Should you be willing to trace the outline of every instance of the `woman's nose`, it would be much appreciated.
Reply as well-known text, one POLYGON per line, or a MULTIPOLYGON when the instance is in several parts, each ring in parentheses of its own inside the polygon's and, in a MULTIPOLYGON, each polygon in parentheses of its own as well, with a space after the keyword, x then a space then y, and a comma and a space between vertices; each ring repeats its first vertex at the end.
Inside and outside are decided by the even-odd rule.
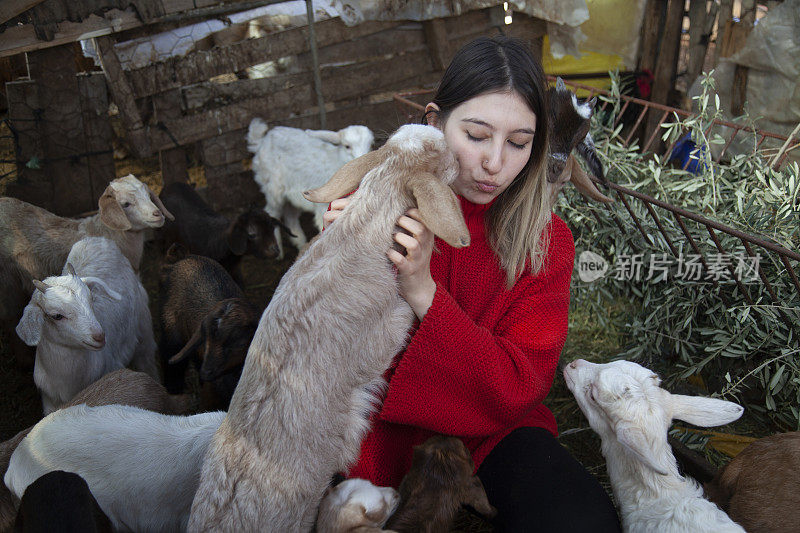
POLYGON ((482 165, 484 169, 490 174, 496 174, 502 169, 502 152, 500 148, 493 148, 485 153, 482 165))

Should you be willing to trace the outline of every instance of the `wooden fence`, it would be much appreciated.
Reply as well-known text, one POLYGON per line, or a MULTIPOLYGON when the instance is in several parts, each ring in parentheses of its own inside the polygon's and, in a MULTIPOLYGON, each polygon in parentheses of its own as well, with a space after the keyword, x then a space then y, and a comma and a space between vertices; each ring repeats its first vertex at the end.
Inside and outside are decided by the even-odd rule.
MULTIPOLYGON (((309 128, 320 127, 307 25, 192 53, 129 71, 123 70, 114 51, 114 35, 95 38, 112 101, 117 104, 131 150, 140 157, 159 153, 163 182, 187 180, 187 156, 197 154, 204 167, 208 199, 217 208, 235 208, 263 201, 251 175, 245 139, 247 126, 254 117, 261 117, 270 124, 309 128), (286 73, 259 79, 237 79, 250 66, 287 57, 291 67, 286 73)), ((380 141, 406 120, 393 106, 392 97, 398 90, 435 85, 456 49, 476 37, 504 32, 526 41, 540 55, 545 21, 515 13, 512 25, 504 25, 504 12, 500 6, 420 23, 407 21, 367 22, 349 28, 337 18, 314 23, 320 75, 328 129, 337 129, 353 123, 370 126, 380 141)), ((34 81, 9 84, 9 118, 18 135, 18 158, 22 163, 37 155, 42 169, 22 168, 11 194, 68 215, 93 209, 104 184, 114 177, 108 138, 77 141, 79 126, 91 133, 103 128, 86 117, 102 122, 108 118, 92 112, 106 105, 105 96, 90 91, 96 77, 71 75, 61 46, 29 53, 29 61, 43 65, 31 76, 34 81), (73 111, 46 105, 51 99, 48 87, 55 87, 47 70, 57 64, 61 65, 60 81, 76 89, 60 97, 70 100, 73 111), (73 190, 76 200, 65 202, 60 194, 65 184, 73 190), (53 142, 60 136, 70 150, 56 151, 53 142), (77 134, 64 135, 66 129, 77 134)))

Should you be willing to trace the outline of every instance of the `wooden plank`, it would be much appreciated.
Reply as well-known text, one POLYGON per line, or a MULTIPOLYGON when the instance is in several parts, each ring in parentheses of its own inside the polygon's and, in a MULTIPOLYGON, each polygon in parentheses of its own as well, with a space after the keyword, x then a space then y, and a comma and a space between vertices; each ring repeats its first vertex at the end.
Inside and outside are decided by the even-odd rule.
MULTIPOLYGON (((669 0, 665 21, 665 25, 654 73, 654 79, 651 97, 651 101, 662 104, 667 104, 668 95, 673 88, 677 69, 677 63, 684 9, 684 0, 669 0)), ((645 134, 649 135, 659 126, 658 121, 661 113, 650 113, 645 134)), ((658 147, 662 144, 659 137, 651 148, 654 152, 658 152, 658 147)))
POLYGON ((108 114, 108 103, 106 83, 104 75, 98 72, 89 74, 78 74, 77 79, 81 101, 81 107, 86 151, 93 154, 85 157, 88 171, 90 193, 92 200, 92 208, 96 207, 98 200, 108 183, 115 178, 115 166, 113 156, 113 148, 111 141, 113 134, 108 114))
MULTIPOLYGON (((378 89, 395 84, 416 75, 432 71, 431 61, 426 50, 423 50, 391 58, 338 67, 322 68, 323 94, 326 101, 336 101, 370 93, 378 89)), ((186 88, 184 92, 187 110, 206 108, 215 103, 230 103, 248 99, 263 98, 269 99, 269 106, 281 107, 293 103, 295 107, 305 108, 315 105, 316 101, 307 97, 311 94, 311 72, 304 72, 279 77, 250 80, 244 80, 223 84, 207 83, 186 88)))
MULTIPOLYGON (((158 151, 163 185, 175 182, 188 183, 189 179, 186 150, 182 147, 174 147, 158 151)), ((156 122, 166 122, 180 118, 182 114, 182 99, 180 90, 176 89, 153 96, 153 103, 156 122)))
POLYGON ((729 36, 727 34, 730 22, 732 24, 733 10, 733 0, 720 0, 720 3, 717 18, 717 34, 715 44, 713 62, 715 68, 718 64, 719 58, 727 56, 722 55, 723 49, 723 44, 729 36))
MULTIPOLYGON (((744 114, 744 106, 746 99, 747 87, 749 75, 749 68, 742 65, 736 64, 734 72, 733 84, 731 94, 731 112, 733 116, 738 116, 744 114)), ((741 0, 741 11, 740 15, 741 23, 744 32, 743 41, 746 41, 753 28, 755 20, 755 0, 741 0)))
POLYGON ((18 81, 5 84, 9 108, 8 117, 11 125, 17 133, 17 150, 15 156, 17 160, 17 179, 9 183, 6 189, 7 195, 51 210, 53 199, 53 187, 43 168, 37 168, 25 164, 33 158, 44 159, 44 152, 40 127, 41 117, 37 83, 31 81, 18 81))
POLYGON ((424 33, 433 63, 434 70, 444 70, 449 63, 452 56, 449 48, 449 44, 446 33, 444 21, 440 18, 430 20, 423 22, 424 33))
MULTIPOLYGON (((247 149, 246 139, 247 129, 239 129, 203 140, 200 144, 201 148, 200 152, 203 162, 206 167, 217 167, 241 162, 252 157, 252 155, 247 149)), ((239 171, 246 170, 241 168, 239 171)))
POLYGON ((664 15, 663 10, 664 6, 662 0, 648 0, 645 9, 641 31, 639 51, 638 68, 643 71, 647 70, 653 72, 658 54, 659 39, 663 26, 662 20, 664 15))
MULTIPOLYGON (((315 95, 311 86, 305 85, 261 95, 167 123, 168 127, 183 145, 226 132, 246 127, 255 115, 270 120, 278 117, 303 113, 315 105, 315 95)), ((371 64, 362 64, 348 67, 345 73, 339 72, 334 76, 323 78, 323 92, 328 102, 365 95, 370 88, 398 89, 408 87, 421 75, 431 71, 430 59, 421 53, 401 57, 392 62, 385 62, 383 69, 378 70, 371 64), (422 67, 428 62, 427 70, 422 67)), ((151 144, 158 149, 172 146, 172 141, 162 131, 151 131, 151 144)), ((437 73, 433 79, 441 77, 437 73)), ((308 127, 319 127, 315 124, 308 127)))
POLYGON ((6 29, 0 36, 0 57, 38 50, 73 42, 79 40, 102 36, 143 25, 133 9, 123 11, 112 9, 99 16, 93 14, 82 22, 76 23, 67 21, 60 23, 51 41, 43 41, 37 38, 33 25, 13 26, 6 29))
POLYGON ((46 0, 4 0, 0 5, 0 23, 4 23, 22 13, 46 0))
MULTIPOLYGON (((252 65, 308 51, 307 27, 300 27, 268 35, 262 38, 249 40, 229 46, 205 51, 199 51, 180 58, 175 58, 129 72, 129 79, 137 97, 155 94, 166 90, 204 81, 218 75, 240 71, 252 65)), ((349 28, 337 18, 320 22, 315 25, 318 45, 322 47, 335 43, 353 39, 399 25, 397 22, 368 22, 349 28)))
POLYGON ((94 39, 94 44, 114 101, 117 105, 125 127, 128 141, 133 151, 137 157, 147 157, 152 153, 141 116, 136 105, 133 92, 114 48, 114 41, 112 37, 105 36, 94 39))
POLYGON ((38 97, 42 112, 40 128, 44 151, 45 171, 53 186, 53 200, 51 209, 54 213, 65 216, 74 215, 96 209, 87 162, 87 151, 80 92, 71 43, 66 45, 40 50, 28 55, 31 78, 38 84, 38 97))

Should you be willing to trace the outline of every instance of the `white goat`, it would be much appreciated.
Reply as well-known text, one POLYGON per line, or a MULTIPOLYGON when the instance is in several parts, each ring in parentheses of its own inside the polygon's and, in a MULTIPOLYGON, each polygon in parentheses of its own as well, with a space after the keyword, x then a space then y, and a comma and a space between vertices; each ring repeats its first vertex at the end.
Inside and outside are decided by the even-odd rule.
POLYGON ((391 247, 397 218, 416 203, 427 226, 449 244, 459 247, 469 244, 469 234, 455 195, 449 186, 458 173, 456 159, 446 146, 442 132, 430 126, 408 125, 401 127, 382 148, 346 164, 325 186, 305 194, 309 200, 327 203, 359 188, 340 216, 287 271, 262 316, 227 415, 213 439, 204 462, 200 486, 193 502, 189 531, 307 531, 312 528, 319 503, 333 474, 347 470, 357 458, 377 386, 395 354, 403 347, 414 314, 399 294, 393 267, 385 253, 391 247))
MULTIPOLYGON (((256 118, 251 121, 247 136, 248 148, 254 155, 252 163, 254 178, 266 199, 266 212, 273 217, 282 220, 295 236, 292 241, 299 250, 307 241, 300 224, 300 215, 303 210, 313 212, 316 226, 322 230, 322 217, 327 208, 326 204, 314 205, 303 197, 304 191, 321 186, 344 164, 369 152, 373 141, 373 133, 365 126, 349 126, 336 132, 324 130, 304 130, 281 126, 269 129, 262 119, 256 118)), ((284 252, 279 228, 275 227, 275 237, 279 247, 279 258, 283 258, 284 252)))
MULTIPOLYGON (((69 402, 65 407, 82 404, 91 406, 117 404, 133 406, 165 414, 183 414, 189 411, 192 398, 188 395, 170 395, 162 385, 146 374, 126 369, 121 369, 104 376, 84 389, 69 402)), ((12 528, 16 514, 12 496, 3 484, 0 488, 0 531, 6 531, 12 528)), ((11 456, 19 444, 33 428, 32 426, 19 432, 15 436, 0 444, 0 477, 4 477, 9 465, 11 456)))
POLYGON ((199 481, 200 465, 212 436, 224 417, 224 412, 204 413, 188 417, 164 415, 130 406, 108 405, 93 407, 82 404, 58 410, 42 419, 18 445, 12 457, 3 481, 16 498, 21 498, 26 488, 42 475, 55 470, 74 472, 84 478, 101 508, 111 520, 116 530, 150 532, 185 530, 192 500, 199 481))
POLYGON ((671 394, 660 387, 659 377, 644 367, 630 361, 617 361, 605 364, 595 364, 579 359, 564 368, 565 381, 594 431, 601 437, 603 454, 606 459, 611 485, 619 505, 625 532, 682 533, 691 532, 744 533, 744 529, 734 522, 714 504, 703 498, 703 491, 695 481, 681 476, 667 440, 667 433, 673 417, 703 427, 727 424, 739 418, 744 408, 734 403, 716 399, 671 394))
POLYGON ((378 487, 366 480, 356 478, 346 480, 333 487, 328 487, 320 504, 316 529, 317 533, 368 533, 392 530, 383 530, 382 528, 399 504, 400 497, 397 491, 390 487, 378 487))
POLYGON ((154 340, 147 293, 125 257, 113 242, 101 237, 89 237, 76 242, 69 253, 63 275, 34 281, 36 288, 16 329, 20 338, 29 346, 37 346, 34 370, 34 382, 40 388, 45 415, 71 399, 84 388, 109 372, 128 366, 157 378, 154 340))
MULTIPOLYGON (((116 243, 135 271, 139 269, 143 251, 145 229, 162 227, 165 217, 173 219, 156 195, 132 175, 112 180, 99 199, 99 214, 79 220, 57 216, 41 208, 13 198, 0 198, 0 289, 3 293, 0 303, 0 325, 13 336, 12 326, 19 321, 23 309, 33 291, 31 279, 41 279, 61 272, 71 246, 80 239, 89 236, 107 237, 116 243)), ((18 360, 28 365, 32 356, 23 350, 15 349, 18 360)))

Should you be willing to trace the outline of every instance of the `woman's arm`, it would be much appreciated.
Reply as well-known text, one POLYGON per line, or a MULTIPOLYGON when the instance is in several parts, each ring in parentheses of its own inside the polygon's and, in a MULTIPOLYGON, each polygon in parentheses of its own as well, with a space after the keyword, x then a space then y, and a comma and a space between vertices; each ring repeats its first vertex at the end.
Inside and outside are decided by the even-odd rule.
POLYGON ((539 276, 525 275, 515 287, 516 298, 493 331, 479 326, 461 308, 443 286, 438 285, 433 302, 406 350, 401 357, 392 376, 380 416, 390 422, 421 427, 437 432, 469 437, 487 436, 517 423, 545 398, 551 387, 559 356, 566 338, 570 280, 574 261, 574 241, 564 222, 554 217, 550 243, 549 264, 539 276))

